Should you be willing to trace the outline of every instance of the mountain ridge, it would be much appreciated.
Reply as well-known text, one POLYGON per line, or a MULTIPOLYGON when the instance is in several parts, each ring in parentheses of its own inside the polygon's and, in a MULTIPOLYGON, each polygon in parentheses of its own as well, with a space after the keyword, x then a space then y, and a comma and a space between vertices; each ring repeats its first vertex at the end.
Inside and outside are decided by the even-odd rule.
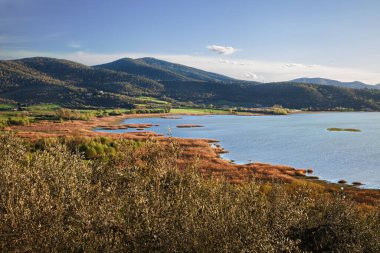
POLYGON ((137 59, 151 65, 171 70, 181 74, 190 78, 191 78, 203 81, 236 81, 236 79, 219 74, 202 70, 184 65, 176 63, 174 63, 162 60, 151 57, 145 57, 137 59))
POLYGON ((380 110, 380 91, 375 89, 354 89, 323 85, 309 84, 293 82, 269 83, 260 83, 233 79, 217 74, 151 58, 130 59, 124 60, 136 67, 135 73, 142 72, 147 68, 151 71, 159 71, 153 74, 165 73, 174 79, 167 81, 155 80, 139 75, 97 67, 88 66, 68 60, 42 57, 35 57, 16 60, 0 61, 0 100, 5 101, 11 100, 20 103, 57 103, 67 107, 83 108, 88 107, 116 107, 131 108, 140 103, 139 97, 146 96, 168 100, 181 105, 197 104, 223 106, 241 106, 248 107, 281 105, 285 107, 297 109, 308 108, 312 110, 328 110, 336 108, 350 108, 356 110, 380 110), (224 79, 228 81, 222 81, 218 78, 224 79))
POLYGON ((147 57, 134 59, 130 58, 124 58, 111 62, 103 64, 92 66, 98 68, 103 68, 127 73, 136 75, 140 75, 157 81, 234 81, 235 79, 229 77, 214 73, 186 66, 181 64, 173 63, 149 57, 147 57))
POLYGON ((92 66, 100 69, 107 69, 115 71, 123 72, 135 75, 139 75, 151 79, 159 81, 161 80, 172 81, 185 81, 192 80, 171 71, 160 68, 152 66, 143 62, 138 59, 127 58, 123 58, 115 61, 103 64, 92 66))

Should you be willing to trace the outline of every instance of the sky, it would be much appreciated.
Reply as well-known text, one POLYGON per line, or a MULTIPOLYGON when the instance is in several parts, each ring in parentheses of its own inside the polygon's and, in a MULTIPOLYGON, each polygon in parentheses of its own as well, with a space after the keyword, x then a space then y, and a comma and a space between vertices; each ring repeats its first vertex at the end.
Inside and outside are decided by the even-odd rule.
POLYGON ((44 56, 68 59, 90 65, 105 63, 124 57, 154 57, 211 71, 237 78, 264 82, 283 81, 301 77, 321 77, 345 81, 360 81, 371 84, 380 84, 380 0, 374 0, 218 0, 44 0, 0 0, 0 59, 4 60, 38 56, 44 56))

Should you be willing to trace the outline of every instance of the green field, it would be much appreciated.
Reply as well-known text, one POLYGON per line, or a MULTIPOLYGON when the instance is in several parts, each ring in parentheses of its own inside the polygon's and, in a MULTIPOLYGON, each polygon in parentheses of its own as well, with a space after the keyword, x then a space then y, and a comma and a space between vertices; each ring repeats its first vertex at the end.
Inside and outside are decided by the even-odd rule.
POLYGON ((142 96, 137 98, 142 101, 144 103, 150 102, 151 103, 160 104, 164 104, 166 105, 171 104, 169 102, 157 99, 157 98, 142 96))
POLYGON ((230 112, 229 110, 213 109, 209 109, 191 108, 174 108, 170 110, 171 115, 172 114, 230 114, 230 112))
POLYGON ((31 111, 41 111, 45 110, 48 111, 55 110, 61 108, 61 106, 56 104, 39 104, 35 105, 31 105, 26 107, 26 110, 31 111))

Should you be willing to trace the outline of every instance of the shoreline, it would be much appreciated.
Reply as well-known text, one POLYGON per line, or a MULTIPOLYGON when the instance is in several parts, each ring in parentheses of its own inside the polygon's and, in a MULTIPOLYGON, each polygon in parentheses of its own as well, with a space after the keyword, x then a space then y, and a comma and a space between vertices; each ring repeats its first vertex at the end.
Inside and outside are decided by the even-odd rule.
POLYGON ((189 116, 189 114, 134 114, 130 115, 109 116, 102 118, 93 118, 88 121, 67 121, 59 123, 44 121, 33 123, 27 126, 13 126, 6 129, 13 132, 20 137, 32 140, 37 140, 43 138, 57 137, 82 138, 95 138, 99 137, 122 138, 133 140, 144 141, 151 139, 158 141, 166 146, 170 140, 176 141, 183 149, 183 153, 178 162, 179 167, 185 168, 187 165, 197 160, 200 173, 208 177, 211 176, 221 177, 234 184, 239 184, 253 179, 275 181, 300 184, 306 183, 312 186, 321 187, 329 191, 343 191, 354 195, 361 199, 366 198, 380 206, 380 189, 366 188, 361 188, 347 184, 340 184, 317 178, 311 174, 306 173, 307 169, 297 168, 284 165, 276 165, 258 162, 245 164, 236 164, 225 158, 221 154, 228 152, 220 145, 218 140, 190 138, 168 137, 149 131, 149 128, 143 131, 137 131, 125 133, 107 133, 94 131, 95 128, 102 126, 112 127, 126 119, 159 117, 170 116, 189 116))
MULTIPOLYGON (((299 111, 293 112, 286 115, 280 115, 258 114, 249 114, 245 115, 229 114, 217 114, 213 113, 205 114, 197 114, 193 113, 187 114, 167 114, 163 116, 162 114, 158 115, 152 114, 146 115, 148 116, 143 115, 126 117, 126 119, 141 118, 157 118, 164 117, 167 115, 174 118, 184 116, 208 116, 212 115, 216 116, 220 115, 239 116, 288 116, 292 114, 306 114, 329 113, 349 113, 353 111, 303 111, 299 111)), ((340 179, 336 181, 331 181, 327 179, 323 179, 311 172, 312 173, 304 173, 305 179, 314 181, 318 181, 322 183, 328 184, 332 184, 341 187, 346 187, 358 189, 380 191, 380 188, 370 188, 365 187, 366 184, 362 182, 356 181, 349 183, 345 179, 340 179), (339 183, 339 181, 344 182, 346 183, 339 183)), ((243 161, 241 162, 237 162, 222 155, 230 152, 228 151, 221 153, 220 158, 229 162, 236 165, 248 165, 249 163, 243 161)), ((291 167, 297 170, 301 170, 304 171, 308 169, 306 169, 293 167, 293 166, 281 164, 270 164, 274 166, 284 166, 291 167)), ((259 161, 255 163, 269 164, 270 163, 259 161)), ((370 113, 366 111, 354 111, 355 113, 359 112, 370 113)), ((186 139, 198 139, 196 138, 184 138, 186 139)), ((218 144, 221 141, 217 140, 218 144)), ((178 138, 182 138, 184 137, 176 137, 178 138)))

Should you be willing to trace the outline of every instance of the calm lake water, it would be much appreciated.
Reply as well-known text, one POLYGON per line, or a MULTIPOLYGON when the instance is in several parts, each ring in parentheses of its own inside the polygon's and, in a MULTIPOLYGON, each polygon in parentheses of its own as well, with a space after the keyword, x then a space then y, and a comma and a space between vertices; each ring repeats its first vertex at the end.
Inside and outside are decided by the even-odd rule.
MULTIPOLYGON (((282 164, 300 168, 314 168, 314 174, 322 179, 335 182, 343 178, 349 182, 358 181, 362 182, 366 188, 380 188, 380 113, 354 112, 346 113, 331 113, 297 114, 285 116, 233 116, 229 115, 197 116, 183 116, 179 119, 147 118, 127 119, 122 123, 151 123, 160 125, 149 130, 167 135, 170 127, 172 135, 177 137, 206 138, 217 139, 224 148, 230 152, 222 157, 233 160, 237 163, 260 162, 275 164, 282 164), (363 132, 332 132, 325 130, 330 127, 347 128, 357 128, 363 132), (199 124, 205 126, 200 128, 175 128, 180 124, 199 124)), ((137 131, 129 130, 101 130, 107 132, 120 132, 137 131)))

